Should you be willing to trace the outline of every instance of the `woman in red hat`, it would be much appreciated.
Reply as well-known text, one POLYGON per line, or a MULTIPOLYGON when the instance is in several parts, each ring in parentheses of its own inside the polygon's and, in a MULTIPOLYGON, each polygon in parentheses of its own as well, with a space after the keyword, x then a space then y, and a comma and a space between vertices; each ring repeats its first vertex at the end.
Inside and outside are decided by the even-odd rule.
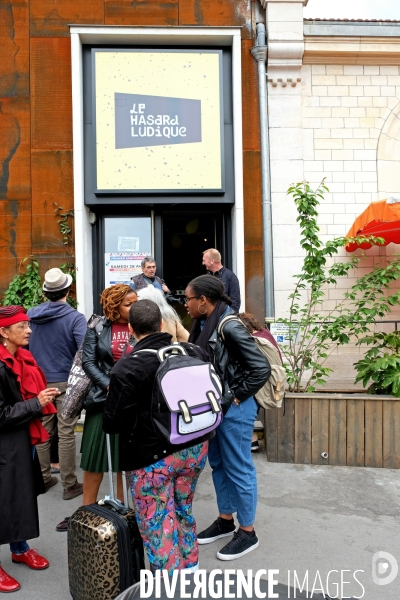
MULTIPOLYGON (((39 537, 39 528, 37 495, 45 491, 39 462, 35 448, 36 444, 45 442, 48 436, 39 419, 45 414, 50 414, 55 411, 52 401, 58 392, 57 388, 46 388, 46 381, 43 373, 36 363, 31 353, 22 347, 28 344, 30 334, 29 321, 26 311, 22 306, 0 307, 0 544, 10 543, 12 561, 36 570, 46 569, 50 563, 34 549, 30 549, 26 539, 39 537)), ((5 572, 0 565, 0 592, 10 592, 18 590, 21 586, 16 580, 5 572)))

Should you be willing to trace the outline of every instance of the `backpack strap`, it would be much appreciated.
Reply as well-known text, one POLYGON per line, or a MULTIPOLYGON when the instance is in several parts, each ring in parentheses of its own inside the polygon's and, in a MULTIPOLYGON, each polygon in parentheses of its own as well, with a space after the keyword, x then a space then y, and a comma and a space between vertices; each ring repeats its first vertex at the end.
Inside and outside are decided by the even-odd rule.
POLYGON ((158 354, 158 351, 153 349, 143 349, 141 350, 133 351, 132 354, 133 355, 135 356, 139 354, 140 353, 145 353, 145 352, 154 354, 158 354))
POLYGON ((156 354, 161 364, 167 358, 171 355, 187 355, 185 348, 175 341, 173 344, 162 348, 160 350, 150 349, 142 349, 132 353, 135 355, 146 352, 149 353, 156 354))
POLYGON ((226 324, 227 323, 231 321, 237 321, 241 323, 244 327, 244 325, 240 318, 235 315, 228 315, 219 321, 217 328, 217 333, 220 338, 225 342, 225 338, 223 334, 223 329, 226 324))

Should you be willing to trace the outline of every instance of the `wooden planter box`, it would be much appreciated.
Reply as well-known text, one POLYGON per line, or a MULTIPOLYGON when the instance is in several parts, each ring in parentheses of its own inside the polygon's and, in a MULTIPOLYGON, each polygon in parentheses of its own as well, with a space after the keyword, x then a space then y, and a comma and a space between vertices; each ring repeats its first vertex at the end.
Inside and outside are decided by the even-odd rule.
POLYGON ((372 395, 356 393, 300 393, 286 393, 286 408, 284 416, 282 409, 264 410, 264 436, 268 461, 304 464, 320 464, 393 468, 400 468, 400 399, 392 396, 372 395), (329 457, 323 458, 322 453, 327 453, 329 457))

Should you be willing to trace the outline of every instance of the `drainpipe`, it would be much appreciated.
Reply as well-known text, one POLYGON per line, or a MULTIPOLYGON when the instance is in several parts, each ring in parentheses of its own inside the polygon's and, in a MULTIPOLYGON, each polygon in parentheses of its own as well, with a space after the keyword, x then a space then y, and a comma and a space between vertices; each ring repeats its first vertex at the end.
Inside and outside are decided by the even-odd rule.
POLYGON ((268 94, 266 65, 267 55, 266 34, 265 25, 262 23, 258 23, 256 28, 257 36, 256 44, 251 50, 252 57, 257 61, 258 69, 259 105, 261 140, 261 164, 262 186, 262 213, 263 237, 264 281, 265 303, 265 319, 266 323, 272 323, 275 319, 273 253, 272 217, 270 166, 269 124, 268 119, 268 94))

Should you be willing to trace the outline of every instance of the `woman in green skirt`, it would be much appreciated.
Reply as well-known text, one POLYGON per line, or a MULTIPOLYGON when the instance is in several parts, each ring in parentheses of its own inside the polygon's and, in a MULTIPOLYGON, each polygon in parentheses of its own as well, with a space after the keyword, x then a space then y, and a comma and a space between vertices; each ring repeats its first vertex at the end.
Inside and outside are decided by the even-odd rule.
MULTIPOLYGON (((83 506, 96 502, 98 493, 103 477, 104 472, 108 471, 106 436, 102 429, 104 403, 109 385, 111 371, 114 364, 122 355, 126 347, 129 352, 133 347, 127 345, 129 339, 128 320, 130 306, 137 301, 137 294, 129 285, 121 284, 116 284, 105 289, 101 295, 101 302, 105 319, 100 334, 94 329, 88 329, 83 344, 83 356, 82 365, 85 372, 92 381, 93 386, 90 392, 94 400, 101 400, 91 404, 91 409, 87 408, 81 448, 81 467, 84 471, 83 486, 83 506)), ((119 472, 118 441, 118 435, 110 435, 113 472, 119 472)), ((117 475, 117 497, 123 501, 123 493, 121 472, 117 475)))

